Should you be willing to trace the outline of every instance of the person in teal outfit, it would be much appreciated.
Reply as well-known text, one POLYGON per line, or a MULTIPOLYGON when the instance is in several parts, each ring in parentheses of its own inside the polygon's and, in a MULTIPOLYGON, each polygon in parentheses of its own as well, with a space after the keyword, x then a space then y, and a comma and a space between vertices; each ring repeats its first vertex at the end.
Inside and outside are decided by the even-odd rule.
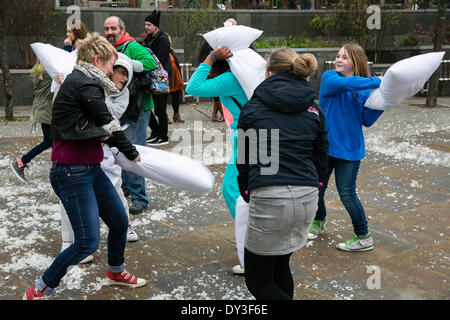
MULTIPOLYGON (((222 193, 231 215, 235 220, 236 206, 237 199, 240 197, 239 187, 237 181, 238 171, 236 166, 237 148, 237 127, 238 121, 242 107, 247 103, 248 99, 243 89, 236 78, 232 73, 226 60, 232 56, 231 51, 226 47, 220 47, 214 50, 206 42, 200 50, 199 59, 200 64, 195 71, 186 87, 185 92, 190 95, 201 97, 218 97, 224 106, 229 110, 232 115, 234 122, 230 124, 230 139, 232 146, 232 152, 226 169, 222 187, 222 193)), ((235 273, 243 273, 243 269, 236 266, 232 268, 235 273)))

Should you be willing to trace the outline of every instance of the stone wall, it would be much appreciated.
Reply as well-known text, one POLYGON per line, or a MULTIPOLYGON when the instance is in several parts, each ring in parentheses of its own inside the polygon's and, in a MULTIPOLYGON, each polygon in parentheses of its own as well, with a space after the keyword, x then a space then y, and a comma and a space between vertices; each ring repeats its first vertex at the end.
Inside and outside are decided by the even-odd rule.
MULTIPOLYGON (((313 38, 317 36, 316 32, 309 26, 308 22, 315 14, 330 14, 325 10, 228 10, 224 11, 213 10, 207 11, 207 15, 213 15, 217 21, 216 25, 220 27, 226 18, 233 17, 241 24, 264 30, 264 37, 274 37, 299 36, 303 35, 313 38)), ((401 23, 394 29, 389 31, 384 43, 382 55, 386 59, 385 63, 391 63, 410 56, 431 51, 432 47, 394 48, 393 43, 412 31, 418 22, 427 30, 432 23, 436 14, 436 10, 417 10, 415 11, 403 11, 401 23)), ((138 39, 143 31, 143 21, 149 13, 148 9, 122 8, 103 8, 99 9, 81 8, 81 18, 91 31, 96 31, 103 35, 103 21, 110 15, 119 15, 125 22, 129 33, 138 39)), ((32 103, 32 85, 28 70, 13 70, 22 64, 15 37, 8 32, 6 36, 9 64, 12 70, 13 81, 16 105, 27 105, 32 103)), ((172 9, 161 11, 161 29, 171 34, 180 62, 186 62, 184 51, 184 39, 179 36, 180 30, 179 22, 183 15, 191 14, 195 9, 172 9)), ((65 36, 65 22, 68 16, 64 8, 60 8, 53 15, 49 33, 39 41, 61 47, 65 36)), ((306 49, 298 49, 298 52, 310 52, 316 55, 319 62, 319 70, 309 78, 318 89, 321 75, 325 69, 324 61, 333 60, 338 48, 306 49)), ((440 85, 440 95, 450 96, 450 81, 440 85)), ((271 53, 270 49, 258 50, 265 58, 271 53)), ((3 90, 0 90, 0 105, 4 105, 4 97, 3 90)), ((450 46, 443 49, 447 51, 445 59, 450 59, 450 46)), ((191 61, 195 65, 197 61, 191 61)))
MULTIPOLYGON (((319 34, 308 23, 316 14, 333 14, 326 10, 227 10, 223 11, 217 10, 209 10, 205 12, 215 21, 214 25, 220 27, 225 19, 232 17, 236 19, 239 24, 250 26, 264 31, 263 38, 275 38, 291 36, 296 37, 305 36, 314 40, 319 34)), ((90 30, 103 34, 103 22, 109 15, 118 15, 125 21, 128 33, 139 39, 144 30, 143 25, 145 17, 149 14, 150 10, 141 8, 81 8, 81 18, 86 24, 90 30)), ((401 22, 396 27, 386 31, 382 47, 391 47, 403 37, 414 30, 415 26, 419 23, 427 30, 434 20, 436 15, 436 10, 429 10, 402 11, 401 22)), ((182 17, 193 13, 195 9, 167 9, 161 11, 161 23, 160 28, 172 36, 175 48, 184 49, 185 46, 182 29, 186 27, 182 25, 182 17)), ((48 33, 39 40, 43 42, 47 42, 61 47, 65 36, 65 21, 69 16, 63 7, 55 11, 48 33)), ((11 33, 6 33, 6 42, 10 67, 14 68, 23 65, 19 52, 16 39, 11 33)), ((446 17, 450 17, 449 11, 446 17)), ((202 32, 208 32, 205 28, 202 32)))

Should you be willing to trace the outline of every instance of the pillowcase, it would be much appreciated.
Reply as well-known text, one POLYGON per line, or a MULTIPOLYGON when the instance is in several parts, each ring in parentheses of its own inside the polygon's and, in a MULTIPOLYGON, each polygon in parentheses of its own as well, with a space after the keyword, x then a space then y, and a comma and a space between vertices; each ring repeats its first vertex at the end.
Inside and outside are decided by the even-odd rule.
POLYGON ((238 50, 243 49, 249 48, 250 44, 258 38, 260 37, 263 31, 249 27, 241 25, 235 25, 227 27, 222 27, 209 32, 203 35, 204 38, 213 49, 223 46, 228 47, 233 53, 238 50))
POLYGON ((57 74, 62 73, 64 78, 73 71, 73 69, 76 63, 77 54, 77 50, 75 50, 70 53, 62 49, 56 47, 52 45, 37 42, 30 45, 36 56, 53 81, 52 80, 51 92, 55 92, 59 87, 57 80, 57 74))
POLYGON ((412 97, 420 91, 426 82, 440 65, 445 52, 432 52, 411 57, 397 62, 388 69, 383 77, 380 87, 372 91, 365 103, 365 107, 378 110, 387 110, 398 105, 404 100, 412 97))

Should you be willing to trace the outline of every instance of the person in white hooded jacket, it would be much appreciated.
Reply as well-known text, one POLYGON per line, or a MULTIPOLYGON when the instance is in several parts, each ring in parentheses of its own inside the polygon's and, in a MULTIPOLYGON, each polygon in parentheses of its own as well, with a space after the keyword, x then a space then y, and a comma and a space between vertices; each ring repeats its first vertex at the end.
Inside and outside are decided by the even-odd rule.
MULTIPOLYGON (((128 107, 129 101, 129 95, 128 86, 132 80, 133 72, 143 72, 143 66, 141 62, 131 59, 122 53, 118 53, 118 58, 113 68, 114 72, 111 78, 117 88, 120 92, 106 97, 106 104, 114 120, 105 126, 112 127, 112 131, 119 130, 123 130, 126 128, 121 128, 119 120, 128 107)), ((103 145, 103 151, 104 157, 101 166, 102 169, 111 181, 117 192, 123 204, 128 215, 129 226, 127 236, 127 242, 133 242, 138 241, 138 236, 132 228, 129 216, 129 206, 121 187, 122 183, 121 175, 122 171, 121 167, 114 162, 114 157, 111 149, 108 145, 103 145)), ((74 242, 74 234, 70 222, 62 204, 60 204, 62 231, 62 252, 74 242)), ((93 260, 93 256, 91 254, 79 263, 87 263, 93 260)))

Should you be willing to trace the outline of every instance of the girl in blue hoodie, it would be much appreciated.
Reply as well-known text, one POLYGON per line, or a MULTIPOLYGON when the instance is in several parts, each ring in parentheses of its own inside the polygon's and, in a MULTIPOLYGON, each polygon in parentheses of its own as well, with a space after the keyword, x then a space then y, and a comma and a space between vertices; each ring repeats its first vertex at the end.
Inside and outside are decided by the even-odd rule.
POLYGON ((369 77, 366 54, 359 45, 350 43, 343 46, 339 51, 335 60, 335 70, 326 71, 322 76, 319 97, 319 104, 325 114, 329 145, 329 154, 328 173, 319 190, 319 203, 317 213, 309 232, 308 239, 315 239, 324 228, 326 224, 326 210, 324 195, 330 175, 334 169, 337 189, 341 200, 351 218, 354 229, 354 235, 352 239, 343 243, 339 243, 336 248, 345 251, 365 251, 373 249, 373 240, 368 229, 365 213, 361 203, 356 193, 356 182, 361 160, 365 157, 365 148, 363 132, 363 126, 370 127, 383 112, 366 108, 364 104, 373 88, 379 88, 381 81, 381 77, 369 77))

